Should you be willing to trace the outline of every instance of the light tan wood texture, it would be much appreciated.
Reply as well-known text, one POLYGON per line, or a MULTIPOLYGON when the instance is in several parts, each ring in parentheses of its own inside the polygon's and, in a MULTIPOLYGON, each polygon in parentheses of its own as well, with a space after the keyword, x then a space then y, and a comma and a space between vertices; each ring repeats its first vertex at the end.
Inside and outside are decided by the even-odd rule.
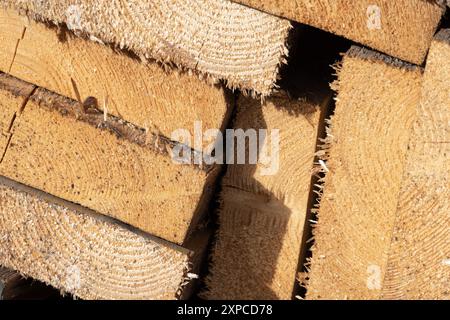
POLYGON ((422 75, 421 69, 375 52, 357 47, 352 47, 343 58, 342 66, 338 68, 338 80, 333 87, 337 92, 335 113, 332 118, 324 149, 326 153, 323 157, 326 174, 318 216, 318 223, 314 229, 315 242, 312 253, 307 299, 376 299, 380 297, 382 281, 385 274, 392 230, 395 222, 398 196, 403 182, 403 174, 411 126, 416 117, 416 110, 420 99, 422 75))
POLYGON ((396 220, 383 289, 383 298, 396 299, 450 299, 450 184, 449 179, 450 165, 450 29, 440 31, 432 45, 425 70, 421 102, 418 108, 418 118, 414 125, 409 147, 408 157, 396 214, 396 220))
MULTIPOLYGON (((0 174, 67 200, 77 203, 120 220, 154 235, 179 244, 183 243, 204 214, 213 189, 218 167, 202 167, 191 164, 180 164, 173 161, 170 152, 173 145, 162 137, 148 134, 144 130, 109 115, 105 118, 101 111, 91 108, 38 87, 31 96, 23 96, 21 101, 17 98, 0 100, 2 119, 12 114, 12 102, 18 101, 16 108, 21 110, 11 118, 10 125, 0 129, 10 132, 9 143, 3 151, 4 155, 0 164, 0 174)), ((15 88, 18 80, 0 73, 0 93, 5 97, 19 91, 15 88)), ((34 87, 28 84, 28 91, 34 87)))
MULTIPOLYGON (((292 299, 303 237, 303 232, 306 220, 316 142, 321 115, 328 99, 323 106, 302 100, 290 100, 285 93, 280 93, 263 103, 245 98, 240 98, 234 128, 246 130, 251 129, 267 129, 267 135, 263 141, 268 153, 260 150, 258 165, 249 163, 229 165, 222 183, 222 189, 220 197, 219 228, 213 252, 210 274, 207 280, 208 289, 204 294, 207 299, 292 299), (276 143, 272 135, 272 130, 279 130, 278 168, 273 165, 277 157, 275 149, 271 149, 272 143, 276 143), (263 154, 272 158, 272 161, 263 160, 263 154)), ((247 142, 247 154, 250 149, 247 142)))
POLYGON ((0 264, 51 285, 65 293, 69 293, 83 299, 175 299, 181 294, 183 286, 188 282, 187 273, 189 271, 190 251, 136 231, 81 207, 0 177, 0 264))
POLYGON ((231 95, 218 85, 209 85, 185 73, 172 70, 166 70, 154 62, 144 64, 140 60, 101 44, 74 36, 73 33, 63 28, 51 27, 43 23, 38 23, 11 10, 0 9, 0 39, 2 43, 0 51, 0 70, 21 79, 81 102, 90 97, 96 98, 99 110, 106 108, 107 112, 148 130, 170 138, 176 129, 186 129, 193 135, 195 121, 201 121, 203 127, 221 129, 226 125, 231 109, 231 95))
POLYGON ((328 31, 347 38, 385 53, 416 64, 421 64, 424 60, 434 34, 445 9, 443 5, 438 5, 435 1, 411 0, 394 1, 390 0, 299 0, 295 1, 289 0, 232 0, 278 16, 284 17, 328 31))
POLYGON ((134 0, 116 1, 102 0, 93 2, 88 0, 74 2, 70 0, 52 0, 43 2, 39 0, 7 0, 0 3, 4 7, 13 8, 35 19, 47 21, 57 24, 66 24, 69 29, 88 35, 93 40, 112 44, 118 47, 128 49, 144 59, 154 59, 168 65, 175 65, 183 69, 189 69, 208 81, 215 83, 222 79, 230 88, 237 88, 266 95, 274 88, 277 77, 279 65, 284 62, 284 57, 287 53, 286 43, 291 26, 290 22, 226 0, 158 0, 148 1, 134 0))

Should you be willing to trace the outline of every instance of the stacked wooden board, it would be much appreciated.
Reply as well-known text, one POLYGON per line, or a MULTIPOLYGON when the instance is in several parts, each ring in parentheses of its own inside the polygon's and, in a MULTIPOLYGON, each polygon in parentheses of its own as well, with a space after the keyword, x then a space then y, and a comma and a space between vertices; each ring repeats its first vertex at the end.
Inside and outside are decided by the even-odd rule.
MULTIPOLYGON (((207 174, 202 170, 193 168, 190 175, 184 166, 176 166, 160 152, 155 151, 145 144, 145 132, 114 119, 103 129, 97 126, 102 123, 95 120, 102 117, 103 113, 85 113, 81 104, 3 74, 1 78, 2 145, 4 149, 0 165, 1 174, 54 195, 94 209, 99 213, 117 218, 145 231, 152 229, 149 223, 161 227, 154 234, 186 245, 189 241, 188 231, 202 213, 201 200, 195 201, 195 191, 180 190, 187 198, 192 197, 192 211, 188 210, 183 200, 179 206, 167 196, 176 196, 173 191, 163 191, 170 186, 165 182, 160 193, 152 192, 146 188, 157 188, 165 171, 160 168, 172 165, 180 170, 167 177, 166 182, 173 180, 182 183, 185 174, 186 185, 207 174), (178 216, 174 224, 164 226, 170 219, 170 209, 190 215, 183 220, 178 216), (152 202, 155 206, 152 219, 148 216, 152 202), (158 209, 164 211, 164 219, 157 217, 158 209), (168 203, 164 210, 161 203, 168 203), (147 177, 154 177, 146 183, 147 177)), ((114 297, 127 298, 157 298, 175 296, 187 273, 190 253, 182 248, 143 237, 117 227, 77 215, 81 209, 71 210, 67 203, 60 207, 55 206, 56 201, 42 202, 43 195, 35 197, 24 192, 24 186, 14 189, 4 188, 2 198, 2 248, 1 263, 65 290, 63 277, 57 274, 65 271, 64 260, 69 264, 79 260, 88 259, 86 247, 96 251, 90 254, 102 266, 101 255, 111 254, 105 275, 111 274, 112 262, 124 263, 124 280, 135 274, 138 278, 137 283, 141 283, 143 270, 147 271, 143 259, 147 255, 148 267, 160 270, 176 284, 162 286, 164 280, 154 272, 150 272, 148 280, 155 287, 144 285, 143 292, 139 292, 139 287, 124 288, 125 295, 116 289, 110 291, 88 292, 69 291, 81 297, 110 298, 114 297), (110 259, 121 251, 128 262, 110 259), (55 258, 59 263, 50 262, 47 254, 58 253, 55 258), (59 267, 40 267, 38 263, 40 256, 43 263, 59 267), (28 245, 15 247, 10 244, 30 241, 28 245), (34 233, 38 239, 46 239, 42 244, 30 237, 34 233), (87 229, 92 240, 84 239, 87 229), (168 260, 167 269, 160 265, 168 260), (30 257, 31 261, 24 261, 22 257, 30 257), (130 268, 136 263, 136 272, 130 268), (119 242, 111 245, 114 238, 119 242), (26 230, 29 224, 34 229, 26 230), (39 221, 38 227, 33 221, 39 221)), ((198 181, 199 198, 212 192, 198 181)), ((101 273, 92 260, 86 266, 101 273)), ((106 280, 99 274, 95 278, 89 273, 89 277, 106 280)), ((122 288, 126 284, 116 280, 118 286, 122 288)), ((195 249, 201 252, 203 243, 195 249)))
POLYGON ((0 14, 0 37, 3 49, 0 54, 0 70, 21 79, 83 103, 89 97, 96 97, 98 109, 125 120, 151 132, 169 137, 173 131, 179 128, 187 128, 192 134, 194 121, 202 121, 204 126, 212 128, 222 128, 226 123, 230 110, 227 101, 227 93, 219 87, 207 86, 200 81, 193 81, 192 77, 176 71, 166 71, 156 63, 144 64, 125 52, 115 52, 113 48, 77 37, 69 31, 48 26, 29 19, 12 10, 2 10, 0 14), (45 46, 39 45, 45 42, 45 46))
POLYGON ((139 232, 100 216, 96 213, 28 187, 3 179, 1 187, 1 228, 2 232, 1 253, 1 264, 20 271, 28 276, 39 279, 64 291, 85 299, 173 299, 180 296, 188 278, 189 263, 195 263, 194 257, 190 251, 157 238, 139 232))
POLYGON ((318 216, 319 223, 315 229, 315 242, 308 294, 309 298, 375 298, 380 291, 367 286, 368 272, 380 269, 380 278, 384 276, 383 270, 392 230, 395 220, 397 197, 402 184, 402 177, 411 127, 416 115, 416 108, 420 99, 422 72, 420 68, 398 61, 389 61, 388 57, 354 46, 344 57, 342 68, 338 70, 339 79, 334 88, 338 93, 335 113, 332 118, 328 138, 324 147, 326 153, 323 160, 327 160, 327 173, 318 216))
POLYGON ((285 93, 271 98, 262 105, 259 101, 243 98, 238 100, 238 109, 234 125, 235 129, 250 130, 255 127, 258 131, 258 138, 262 136, 268 154, 260 154, 260 157, 269 157, 271 161, 261 160, 256 165, 246 164, 229 166, 226 174, 222 181, 221 201, 219 215, 219 230, 214 249, 210 276, 207 280, 209 290, 204 296, 215 299, 288 299, 292 298, 301 249, 304 227, 307 215, 314 157, 321 118, 328 106, 330 96, 323 97, 322 105, 307 101, 291 101, 285 93), (275 139, 279 139, 279 149, 272 148, 275 139))
POLYGON ((339 299, 377 299, 382 298, 407 299, 449 299, 450 270, 447 265, 450 254, 449 213, 449 190, 448 175, 450 171, 449 152, 449 64, 444 62, 449 57, 450 45, 450 30, 443 30, 434 39, 428 59, 424 76, 421 69, 377 53, 355 47, 348 52, 339 73, 337 104, 326 146, 329 172, 326 176, 319 211, 319 222, 315 230, 316 243, 314 247, 308 290, 308 298, 339 299))
POLYGON ((0 264, 19 271, 81 298, 110 299, 168 299, 188 296, 190 291, 188 284, 200 267, 200 262, 208 241, 208 232, 202 229, 202 221, 206 215, 220 166, 197 164, 181 165, 174 160, 171 151, 178 143, 187 143, 188 152, 204 151, 204 145, 191 145, 185 141, 171 140, 171 133, 181 127, 192 133, 196 120, 209 127, 223 129, 232 110, 233 97, 220 86, 203 83, 183 72, 165 70, 155 62, 143 63, 125 52, 118 52, 103 44, 78 38, 64 26, 51 26, 20 15, 18 10, 2 9, 0 17, 2 46, 0 63, 1 129, 1 176, 15 186, 5 183, 2 198, 2 245, 0 264), (73 285, 72 276, 78 279, 80 284, 73 285))
POLYGON ((438 27, 446 7, 442 1, 411 0, 407 1, 331 1, 173 0, 75 1, 0 0, 0 268, 0 282, 6 298, 27 290, 32 278, 81 299, 185 299, 197 294, 204 299, 290 299, 301 296, 310 299, 450 299, 449 183, 450 31, 438 27), (313 51, 315 43, 329 42, 322 50, 335 46, 326 56, 313 51))
POLYGON ((329 31, 403 60, 417 64, 421 64, 424 60, 432 39, 445 8, 438 1, 414 0, 393 1, 389 0, 304 0, 300 1, 280 0, 234 0, 238 2, 283 17, 329 31))
POLYGON ((395 228, 391 238, 391 245, 386 268, 386 274, 382 297, 398 299, 450 299, 449 285, 450 281, 450 235, 449 231, 450 221, 450 155, 450 96, 449 92, 450 72, 450 28, 438 33, 431 47, 423 80, 421 101, 417 109, 417 115, 411 136, 403 178, 404 182, 400 191, 397 208, 395 228))
POLYGON ((225 0, 184 0, 170 1, 166 0, 148 1, 116 1, 113 5, 107 0, 93 2, 86 0, 76 2, 55 0, 43 2, 39 0, 18 1, 14 0, 1 0, 3 7, 15 9, 36 19, 59 25, 64 24, 71 30, 86 34, 95 41, 107 43, 130 50, 143 60, 154 59, 166 64, 172 64, 191 70, 213 82, 224 80, 230 88, 236 88, 262 94, 268 94, 275 85, 279 65, 283 63, 287 50, 285 45, 288 33, 291 26, 289 22, 225 0))

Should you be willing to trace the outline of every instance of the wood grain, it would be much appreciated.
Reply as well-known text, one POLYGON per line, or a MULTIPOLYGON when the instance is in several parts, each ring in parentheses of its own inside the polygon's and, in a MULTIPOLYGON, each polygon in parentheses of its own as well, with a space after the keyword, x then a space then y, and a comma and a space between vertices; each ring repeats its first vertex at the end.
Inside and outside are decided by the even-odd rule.
POLYGON ((384 55, 353 46, 345 56, 341 67, 338 71, 338 81, 333 87, 337 91, 335 115, 332 117, 325 149, 328 153, 322 158, 326 161, 327 171, 318 216, 318 224, 314 230, 315 242, 312 253, 311 269, 307 295, 308 299, 378 299, 381 294, 382 282, 385 272, 392 230, 394 226, 398 197, 403 181, 403 174, 410 135, 410 129, 416 117, 416 109, 420 99, 422 75, 421 69, 384 55))
POLYGON ((59 289, 63 293, 68 293, 83 299, 176 299, 180 294, 187 279, 185 274, 189 271, 190 251, 147 235, 137 232, 84 208, 6 179, 0 177, 0 264, 59 289))
POLYGON ((182 70, 187 70, 210 83, 223 82, 230 88, 268 96, 276 86, 279 66, 283 63, 288 51, 286 43, 291 26, 290 22, 226 0, 180 0, 174 1, 160 0, 146 1, 124 0, 118 1, 98 0, 94 3, 89 0, 82 0, 75 3, 70 0, 48 0, 43 3, 39 0, 28 0, 24 1, 4 0, 0 5, 14 9, 26 16, 39 21, 46 21, 59 25, 64 25, 78 33, 87 35, 94 41, 101 41, 122 49, 126 48, 146 60, 154 59, 168 66, 175 66, 182 70))
POLYGON ((308 0, 232 0, 266 12, 325 30, 347 38, 395 57, 420 65, 424 60, 445 8, 432 1, 414 0, 393 1, 389 0, 308 0))
POLYGON ((222 183, 222 189, 220 197, 219 228, 212 256, 212 264, 205 294, 208 299, 292 299, 301 251, 304 245, 303 234, 306 221, 316 143, 322 111, 326 110, 328 98, 322 106, 304 101, 290 100, 285 93, 269 98, 265 103, 241 97, 238 102, 238 113, 233 127, 245 130, 255 128, 268 130, 263 144, 268 146, 268 154, 275 161, 277 155, 269 148, 273 142, 271 136, 272 130, 279 130, 278 170, 266 174, 262 171, 270 166, 263 161, 260 152, 258 164, 237 164, 229 165, 222 183))
MULTIPOLYGON (((226 124, 231 110, 231 97, 218 85, 214 86, 203 83, 199 80, 186 74, 167 70, 155 62, 143 63, 137 57, 133 58, 124 52, 115 51, 108 46, 74 36, 70 31, 35 22, 19 15, 15 11, 0 9, 0 38, 3 44, 0 53, 0 70, 21 79, 81 102, 90 97, 96 98, 98 106, 102 111, 105 107, 108 113, 119 117, 134 124, 170 138, 174 130, 185 129, 194 136, 194 122, 201 121, 204 128, 222 129, 226 124)), ((180 141, 189 145, 189 141, 180 141)))
MULTIPOLYGON (((205 212, 204 207, 211 195, 217 167, 207 171, 191 164, 182 165, 173 161, 168 152, 155 147, 153 143, 148 145, 137 143, 139 139, 145 143, 146 131, 124 124, 128 131, 120 132, 114 129, 114 123, 122 123, 120 119, 110 118, 104 123, 102 112, 87 117, 81 104, 38 87, 28 100, 19 116, 15 117, 10 130, 11 134, 10 141, 0 164, 0 174, 67 200, 77 203, 130 224, 152 234, 177 243, 183 243, 187 238, 190 231, 205 212)), ((2 119, 11 115, 12 111, 1 107, 2 119)), ((7 83, 11 82, 11 77, 2 75, 0 82, 7 83)), ((11 105, 14 101, 2 99, 1 104, 11 105)), ((18 104, 16 109, 22 106, 18 104)))
POLYGON ((421 102, 418 107, 418 117, 414 125, 409 145, 408 157, 397 209, 395 225, 383 289, 383 297, 391 299, 450 299, 450 184, 449 180, 450 163, 450 29, 440 31, 432 45, 425 70, 421 102))

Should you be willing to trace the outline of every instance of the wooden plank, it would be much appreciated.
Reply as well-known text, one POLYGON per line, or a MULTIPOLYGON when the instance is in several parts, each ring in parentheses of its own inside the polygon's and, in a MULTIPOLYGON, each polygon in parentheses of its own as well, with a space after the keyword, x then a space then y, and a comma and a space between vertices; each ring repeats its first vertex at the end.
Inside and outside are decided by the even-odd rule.
POLYGON ((232 0, 247 5, 275 15, 283 17, 319 28, 334 33, 393 56, 420 65, 424 60, 432 39, 445 8, 434 1, 412 0, 393 1, 389 0, 305 0, 298 1, 283 0, 232 0))
POLYGON ((338 82, 333 86, 338 93, 335 113, 331 120, 326 147, 327 153, 323 159, 327 160, 323 194, 320 203, 317 226, 314 230, 315 244, 313 248, 307 298, 314 299, 376 299, 380 297, 382 280, 384 276, 391 235, 394 224, 398 195, 403 182, 402 177, 411 127, 416 115, 416 109, 420 98, 422 75, 421 69, 384 55, 353 46, 345 56, 341 67, 338 71, 338 82))
MULTIPOLYGON (((49 21, 57 25, 65 24, 70 29, 89 36, 92 40, 97 40, 130 50, 144 59, 154 59, 164 64, 177 66, 183 69, 190 69, 209 82, 217 83, 221 79, 231 88, 237 88, 268 95, 275 86, 279 66, 284 60, 287 50, 285 43, 291 26, 290 22, 226 0, 182 0, 178 1, 154 0, 150 2, 140 1, 117 1, 113 2, 106 0, 96 1, 84 0, 74 3, 70 0, 48 0, 43 4, 34 0, 19 1, 8 0, 2 2, 1 6, 13 8, 35 19, 49 21)), ((185 90, 193 95, 195 90, 185 90)))
POLYGON ((69 293, 83 299, 174 299, 180 296, 185 285, 189 280, 187 274, 190 269, 191 251, 151 236, 76 205, 1 177, 0 182, 0 233, 2 240, 0 244, 0 264, 51 285, 65 293, 69 293))
MULTIPOLYGON (((179 244, 183 243, 205 212, 205 208, 212 193, 219 167, 202 167, 191 164, 184 165, 174 162, 170 154, 173 145, 162 137, 149 134, 143 130, 110 115, 105 118, 103 113, 38 87, 15 118, 10 130, 12 136, 0 165, 0 174, 67 200, 80 204, 106 215, 111 216, 154 235, 179 244)), ((8 98, 9 90, 0 90, 0 113, 12 113, 2 105, 8 106, 12 102, 8 98)), ((2 88, 11 87, 11 77, 0 74, 0 83, 5 83, 2 88)))
POLYGON ((418 118, 414 125, 409 147, 408 157, 397 209, 395 226, 383 289, 383 297, 393 299, 450 299, 450 234, 449 230, 450 222, 450 175, 450 49, 450 29, 440 31, 432 45, 425 70, 421 102, 418 108, 418 118))
POLYGON ((116 52, 108 46, 79 38, 61 28, 50 27, 18 15, 15 11, 0 9, 0 38, 2 42, 0 53, 0 70, 21 79, 81 102, 90 97, 95 97, 100 109, 107 108, 107 112, 153 132, 157 132, 167 137, 171 137, 172 132, 180 128, 186 129, 193 135, 195 121, 201 121, 204 128, 222 128, 226 125, 231 109, 231 96, 220 87, 206 84, 185 74, 172 71, 166 71, 156 63, 145 63, 122 52, 116 52))
POLYGON ((321 113, 330 98, 326 99, 323 106, 302 100, 291 100, 284 94, 267 99, 263 105, 258 101, 242 98, 238 102, 238 111, 234 128, 241 129, 268 129, 264 144, 268 147, 267 151, 274 161, 266 163, 260 153, 258 165, 249 163, 229 165, 222 183, 219 217, 219 229, 212 257, 212 264, 207 283, 208 291, 203 295, 210 299, 288 299, 292 298, 303 241, 303 233, 307 212, 311 183, 313 162, 321 113), (279 151, 278 170, 262 171, 269 168, 275 169, 276 149, 271 149, 272 143, 278 143, 271 138, 272 130, 279 130, 279 151))

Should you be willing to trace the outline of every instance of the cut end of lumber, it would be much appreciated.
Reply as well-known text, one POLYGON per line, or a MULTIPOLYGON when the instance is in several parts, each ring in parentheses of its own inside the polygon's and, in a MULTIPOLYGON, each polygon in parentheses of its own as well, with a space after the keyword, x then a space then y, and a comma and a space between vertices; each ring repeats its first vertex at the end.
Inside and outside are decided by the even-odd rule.
POLYGON ((184 73, 162 67, 156 62, 142 63, 139 58, 134 57, 128 52, 115 50, 109 46, 101 44, 75 36, 73 32, 64 27, 37 22, 20 15, 16 11, 0 9, 0 38, 2 45, 0 52, 0 70, 11 75, 82 103, 89 101, 98 109, 146 129, 150 134, 158 133, 199 150, 207 145, 194 146, 192 141, 178 139, 173 133, 180 129, 186 130, 193 136, 195 123, 200 121, 203 127, 220 129, 226 126, 233 102, 228 92, 218 85, 209 85, 184 73))
POLYGON ((15 9, 29 16, 33 19, 66 25, 69 29, 105 43, 128 49, 145 58, 154 59, 168 65, 172 64, 184 69, 192 70, 211 82, 225 81, 229 88, 253 92, 264 95, 269 94, 275 85, 279 67, 287 53, 286 42, 291 26, 290 22, 229 1, 221 0, 203 0, 199 1, 185 0, 173 2, 162 0, 148 2, 142 1, 122 1, 118 2, 98 1, 94 4, 90 1, 85 0, 77 2, 53 0, 44 3, 33 0, 21 1, 7 0, 1 6, 15 9))
POLYGON ((397 207, 396 222, 392 237, 383 292, 383 299, 433 299, 450 300, 450 235, 449 231, 450 219, 450 98, 449 90, 450 78, 450 29, 438 32, 431 47, 424 75, 421 101, 418 107, 418 116, 413 128, 402 186, 397 207))
POLYGON ((5 176, 70 201, 77 203, 106 215, 111 216, 154 235, 176 243, 181 244, 186 240, 195 223, 199 221, 206 211, 206 206, 212 194, 214 183, 219 167, 211 167, 208 171, 192 164, 176 164, 164 146, 167 141, 157 138, 158 144, 148 143, 147 136, 144 130, 111 116, 104 122, 103 113, 96 110, 86 109, 84 105, 46 90, 24 83, 18 89, 14 89, 18 80, 0 73, 1 92, 0 108, 1 119, 11 119, 2 122, 3 142, 4 148, 0 166, 0 173, 5 176), (33 91, 31 96, 14 97, 14 94, 33 91))
MULTIPOLYGON (((279 170, 267 175, 261 173, 265 167, 262 163, 254 164, 230 164, 223 180, 219 213, 219 228, 213 250, 210 274, 207 279, 207 290, 203 295, 209 299, 291 299, 293 293, 302 244, 302 240, 307 211, 311 178, 315 148, 321 113, 326 106, 319 106, 303 101, 293 101, 283 94, 269 99, 263 104, 258 101, 242 98, 238 102, 238 112, 234 126, 235 129, 267 129, 267 136, 264 143, 270 147, 273 130, 279 130, 279 170)), ((270 156, 277 158, 272 149, 270 156)))
POLYGON ((58 198, 57 203, 50 201, 46 195, 37 190, 31 189, 2 178, 0 188, 0 226, 2 241, 0 241, 0 264, 46 283, 54 287, 83 299, 175 299, 180 293, 188 271, 189 251, 154 238, 136 233, 58 198))
POLYGON ((412 0, 393 1, 389 0, 303 0, 299 1, 283 0, 233 0, 235 1, 263 11, 316 27, 334 33, 398 58, 419 65, 424 61, 433 37, 442 16, 446 8, 434 1, 412 0))
POLYGON ((402 179, 411 127, 416 115, 416 109, 420 99, 422 75, 421 69, 383 55, 354 47, 344 56, 342 65, 338 69, 338 80, 333 86, 337 92, 335 113, 332 117, 323 159, 327 169, 318 215, 318 222, 314 229, 315 244, 312 249, 312 255, 307 292, 307 299, 376 299, 380 298, 382 281, 384 277, 391 234, 395 221, 397 198, 403 181, 402 179))

